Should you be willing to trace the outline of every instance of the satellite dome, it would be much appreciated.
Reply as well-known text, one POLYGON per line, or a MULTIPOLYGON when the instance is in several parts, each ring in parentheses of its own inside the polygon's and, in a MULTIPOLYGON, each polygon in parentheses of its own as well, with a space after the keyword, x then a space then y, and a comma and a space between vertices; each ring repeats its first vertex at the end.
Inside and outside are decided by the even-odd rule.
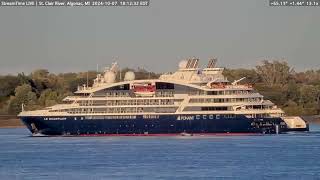
POLYGON ((104 74, 104 79, 106 83, 111 83, 115 82, 116 76, 114 72, 108 71, 104 74))
POLYGON ((134 72, 130 71, 126 72, 125 75, 124 80, 127 81, 131 81, 135 79, 135 75, 134 72))
POLYGON ((181 69, 182 69, 186 68, 188 61, 184 60, 182 60, 181 62, 180 60, 179 67, 181 69))

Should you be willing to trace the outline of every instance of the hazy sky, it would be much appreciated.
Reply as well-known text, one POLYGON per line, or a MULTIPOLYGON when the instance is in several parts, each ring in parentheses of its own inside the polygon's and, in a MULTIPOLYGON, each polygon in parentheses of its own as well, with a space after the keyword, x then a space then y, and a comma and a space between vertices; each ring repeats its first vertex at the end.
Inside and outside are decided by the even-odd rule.
POLYGON ((150 7, 51 7, 25 8, 0 7, 0 74, 23 72, 28 73, 34 69, 45 68, 52 72, 64 72, 94 70, 98 63, 100 67, 110 64, 116 57, 122 67, 143 67, 157 72, 174 71, 180 59, 194 56, 200 57, 202 66, 206 64, 208 58, 213 56, 219 59, 218 65, 232 68, 239 67, 253 67, 266 58, 284 58, 288 59, 289 64, 299 71, 311 68, 320 69, 320 7, 269 7, 268 0, 151 0, 150 7))

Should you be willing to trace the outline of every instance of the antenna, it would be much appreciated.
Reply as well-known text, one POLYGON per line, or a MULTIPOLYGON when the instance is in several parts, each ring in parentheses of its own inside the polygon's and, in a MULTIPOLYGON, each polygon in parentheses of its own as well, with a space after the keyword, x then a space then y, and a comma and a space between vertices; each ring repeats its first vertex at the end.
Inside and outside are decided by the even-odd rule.
POLYGON ((117 69, 118 71, 118 66, 117 62, 113 62, 115 63, 112 63, 112 65, 110 69, 109 70, 115 73, 116 73, 117 69))
POLYGON ((121 74, 121 68, 119 67, 120 78, 119 80, 121 83, 122 76, 121 78, 122 74, 121 76, 122 72, 121 74))
POLYGON ((88 70, 87 73, 87 88, 88 86, 88 82, 89 84, 88 79, 88 70))

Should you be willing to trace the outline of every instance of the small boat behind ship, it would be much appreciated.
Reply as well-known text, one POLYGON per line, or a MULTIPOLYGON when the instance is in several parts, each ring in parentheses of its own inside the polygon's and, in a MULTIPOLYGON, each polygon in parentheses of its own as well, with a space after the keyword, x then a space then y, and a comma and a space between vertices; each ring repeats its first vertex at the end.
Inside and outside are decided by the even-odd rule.
POLYGON ((128 135, 181 135, 186 136, 190 135, 229 134, 271 134, 282 133, 293 130, 308 131, 308 124, 299 117, 286 117, 281 109, 253 89, 252 85, 241 84, 243 78, 230 83, 222 74, 224 69, 216 67, 216 59, 210 59, 208 64, 204 69, 199 68, 199 59, 193 58, 180 62, 177 72, 163 74, 157 79, 136 80, 133 72, 127 72, 124 79, 117 82, 115 77, 118 70, 117 63, 113 63, 111 68, 107 68, 103 74, 98 74, 92 87, 79 86, 74 96, 69 96, 64 99, 64 103, 38 110, 30 111, 22 111, 19 115, 22 121, 33 134, 73 136, 128 135))

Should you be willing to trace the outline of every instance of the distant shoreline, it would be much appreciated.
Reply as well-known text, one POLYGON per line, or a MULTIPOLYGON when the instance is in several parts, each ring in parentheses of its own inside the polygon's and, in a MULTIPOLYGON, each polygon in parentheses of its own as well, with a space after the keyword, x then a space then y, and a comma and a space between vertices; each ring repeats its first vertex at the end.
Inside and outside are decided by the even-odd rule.
POLYGON ((315 123, 319 124, 320 122, 320 115, 316 115, 312 116, 303 116, 301 117, 309 123, 315 123))
POLYGON ((14 128, 25 127, 24 125, 21 121, 17 116, 5 115, 1 115, 0 118, 0 128, 14 128))

